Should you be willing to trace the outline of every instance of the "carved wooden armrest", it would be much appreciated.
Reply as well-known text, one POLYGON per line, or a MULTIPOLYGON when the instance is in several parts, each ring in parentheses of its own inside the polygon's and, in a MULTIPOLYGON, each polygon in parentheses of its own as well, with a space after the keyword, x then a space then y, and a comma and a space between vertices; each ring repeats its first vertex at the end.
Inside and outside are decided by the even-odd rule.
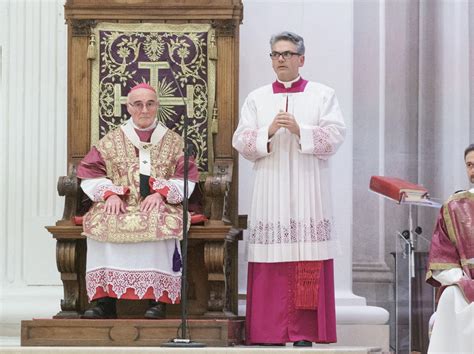
POLYGON ((79 181, 77 177, 76 168, 76 164, 70 163, 68 170, 68 176, 61 176, 58 178, 57 189, 59 196, 65 196, 65 205, 63 215, 61 220, 60 220, 55 224, 59 225, 72 224, 73 217, 77 215, 78 206, 78 202, 80 193, 79 181))
POLYGON ((206 212, 210 217, 210 223, 222 223, 231 224, 228 207, 229 203, 229 192, 232 179, 233 165, 233 161, 230 157, 229 159, 216 159, 213 170, 213 175, 207 177, 204 186, 204 199, 206 212))

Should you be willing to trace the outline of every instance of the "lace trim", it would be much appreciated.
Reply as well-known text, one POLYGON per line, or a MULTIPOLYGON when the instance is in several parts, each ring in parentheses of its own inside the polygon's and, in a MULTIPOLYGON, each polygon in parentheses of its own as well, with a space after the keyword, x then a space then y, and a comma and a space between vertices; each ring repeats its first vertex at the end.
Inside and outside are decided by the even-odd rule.
POLYGON ((328 154, 333 152, 333 148, 331 144, 329 143, 330 137, 330 135, 322 128, 317 128, 313 129, 312 134, 313 132, 313 154, 328 154))
POLYGON ((168 292, 168 296, 173 303, 180 297, 181 285, 181 276, 173 276, 156 271, 127 271, 104 268, 86 272, 86 286, 88 298, 91 300, 95 295, 97 287, 101 287, 106 290, 110 284, 112 289, 116 294, 117 298, 121 298, 128 288, 132 288, 137 296, 142 299, 149 287, 152 287, 156 300, 163 295, 165 290, 168 292))
POLYGON ((183 201, 183 197, 180 192, 179 188, 174 184, 167 181, 163 179, 156 179, 153 183, 152 188, 155 190, 164 189, 162 188, 168 187, 169 190, 167 196, 166 196, 168 203, 173 204, 177 204, 182 202, 183 201))
POLYGON ((275 223, 269 223, 257 222, 256 225, 250 225, 248 242, 251 244, 273 244, 307 242, 319 242, 331 240, 331 221, 325 218, 317 223, 311 217, 309 224, 290 219, 290 225, 283 225, 279 222, 275 223))
POLYGON ((118 195, 123 195, 125 194, 124 187, 122 186, 117 186, 109 184, 103 184, 96 188, 93 194, 93 201, 95 202, 104 200, 104 194, 108 191, 110 191, 118 195))
POLYGON ((245 145, 242 154, 244 156, 247 158, 252 158, 256 155, 257 151, 257 136, 258 134, 256 130, 248 130, 244 132, 243 133, 243 140, 245 145))
POLYGON ((168 193, 167 198, 168 202, 172 204, 177 204, 182 202, 183 201, 183 197, 180 192, 179 188, 175 185, 174 184, 170 184, 169 187, 170 188, 168 193))

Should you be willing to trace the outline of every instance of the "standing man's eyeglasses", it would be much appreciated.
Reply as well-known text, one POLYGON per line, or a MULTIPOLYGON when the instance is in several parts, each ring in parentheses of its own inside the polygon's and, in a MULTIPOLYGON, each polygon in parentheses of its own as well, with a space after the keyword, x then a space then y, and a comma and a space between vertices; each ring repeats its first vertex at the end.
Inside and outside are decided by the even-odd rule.
POLYGON ((281 55, 284 60, 290 59, 293 56, 295 55, 300 56, 301 54, 289 51, 280 52, 274 51, 273 51, 269 54, 272 60, 278 60, 281 55))

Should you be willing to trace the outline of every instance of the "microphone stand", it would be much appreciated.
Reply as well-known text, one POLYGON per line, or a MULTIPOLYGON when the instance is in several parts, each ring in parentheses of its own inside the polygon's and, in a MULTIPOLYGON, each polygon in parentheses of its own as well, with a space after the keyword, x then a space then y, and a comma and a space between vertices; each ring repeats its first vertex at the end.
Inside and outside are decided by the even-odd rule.
POLYGON ((184 141, 184 165, 183 178, 184 182, 183 201, 183 231, 182 268, 181 291, 181 335, 176 338, 172 339, 168 342, 162 344, 163 347, 205 347, 205 343, 194 342, 189 338, 187 338, 187 272, 188 228, 188 192, 189 158, 192 153, 192 147, 188 140, 188 128, 187 105, 182 91, 178 82, 174 71, 169 63, 168 64, 174 81, 177 87, 184 105, 183 137, 184 141))

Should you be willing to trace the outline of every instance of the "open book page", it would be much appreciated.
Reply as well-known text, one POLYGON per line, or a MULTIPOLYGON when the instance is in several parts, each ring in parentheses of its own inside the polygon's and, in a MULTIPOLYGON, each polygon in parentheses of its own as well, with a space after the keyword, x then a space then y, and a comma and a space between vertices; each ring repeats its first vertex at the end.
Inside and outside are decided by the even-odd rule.
POLYGON ((400 200, 411 201, 418 201, 426 199, 430 199, 427 191, 407 190, 402 190, 404 189, 400 190, 400 200))
POLYGON ((441 208, 442 204, 434 200, 427 198, 423 198, 425 199, 415 200, 406 200, 402 199, 400 203, 400 204, 411 205, 424 206, 436 208, 441 208))

